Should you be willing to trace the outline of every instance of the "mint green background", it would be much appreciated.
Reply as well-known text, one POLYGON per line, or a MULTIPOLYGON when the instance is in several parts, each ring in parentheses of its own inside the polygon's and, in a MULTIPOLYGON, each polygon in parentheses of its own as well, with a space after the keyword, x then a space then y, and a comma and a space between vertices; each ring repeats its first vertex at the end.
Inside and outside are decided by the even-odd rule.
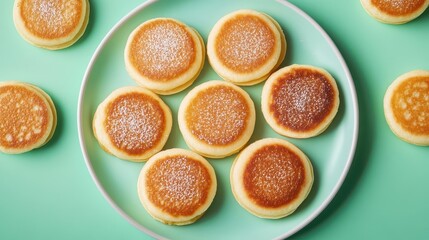
MULTIPOLYGON (((312 0, 290 0, 317 21, 331 37, 343 55, 352 73, 359 99, 360 121, 359 139, 355 158, 344 184, 330 205, 308 226, 291 238, 322 239, 404 239, 428 239, 427 223, 429 190, 427 184, 429 177, 429 148, 410 145, 396 138, 385 123, 382 105, 384 91, 394 78, 413 69, 429 69, 429 15, 428 11, 412 22, 399 26, 381 24, 367 15, 358 1, 321 0, 316 3, 312 0)), ((43 148, 21 155, 10 155, 0 154, 0 239, 151 239, 122 218, 107 202, 97 188, 88 172, 79 147, 76 123, 77 99, 84 71, 97 45, 115 23, 141 2, 136 0, 122 1, 99 1, 91 0, 92 9, 90 22, 86 33, 80 41, 70 48, 53 52, 34 47, 25 42, 15 31, 12 19, 12 1, 0 1, 0 81, 15 79, 36 84, 50 94, 57 106, 59 126, 51 142, 43 148)), ((214 226, 209 229, 211 235, 217 232, 220 236, 224 229, 214 226)), ((237 228, 244 232, 252 230, 238 224, 241 220, 236 220, 237 228)), ((293 59, 299 60, 298 50, 291 48, 293 59)), ((214 9, 220 7, 213 1, 206 1, 214 9)), ((123 168, 130 166, 120 161, 115 161, 123 168)), ((99 86, 107 91, 109 86, 99 86)), ((335 133, 335 128, 326 135, 335 133)), ((126 84, 132 84, 131 80, 126 80, 126 84)), ((191 10, 188 17, 192 18, 191 10)))

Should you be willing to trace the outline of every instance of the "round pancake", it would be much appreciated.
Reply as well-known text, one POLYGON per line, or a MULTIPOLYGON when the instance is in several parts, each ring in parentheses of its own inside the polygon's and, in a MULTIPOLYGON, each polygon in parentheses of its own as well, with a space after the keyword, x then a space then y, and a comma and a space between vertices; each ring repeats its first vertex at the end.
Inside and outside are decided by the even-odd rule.
POLYGON ((223 81, 216 80, 203 83, 196 87, 189 92, 182 101, 178 113, 178 119, 179 127, 185 141, 190 148, 201 155, 212 158, 222 158, 230 155, 240 150, 248 141, 253 133, 255 122, 255 112, 254 103, 246 92, 239 87, 231 83, 223 81))
POLYGON ((98 107, 94 116, 93 123, 93 130, 96 138, 103 149, 107 152, 121 159, 139 162, 144 161, 162 149, 168 139, 172 125, 172 116, 169 107, 155 94, 144 88, 136 86, 120 88, 112 92, 98 107))
POLYGON ((185 24, 177 20, 169 18, 157 18, 146 21, 139 26, 130 34, 126 45, 124 54, 126 69, 130 75, 138 84, 147 88, 159 94, 166 95, 173 94, 181 91, 192 84, 203 68, 205 57, 205 48, 203 40, 199 33, 185 24))
POLYGON ((215 196, 217 188, 217 182, 215 172, 209 162, 199 155, 188 150, 178 149, 171 149, 160 152, 149 159, 142 169, 138 179, 138 195, 142 204, 149 214, 155 219, 169 225, 182 225, 191 224, 201 217, 211 204, 215 196))
POLYGON ((233 12, 221 18, 214 26, 209 35, 207 45, 207 52, 210 63, 214 70, 224 79, 238 85, 253 85, 265 80, 273 70, 279 66, 285 57, 287 45, 286 39, 280 26, 272 17, 266 14, 251 10, 246 9, 233 12))
POLYGON ((401 139, 405 141, 416 145, 429 146, 429 71, 423 70, 414 70, 398 77, 387 89, 384 99, 384 111, 387 122, 392 131, 401 139))
POLYGON ((391 24, 402 24, 410 21, 418 17, 425 11, 429 4, 429 0, 361 0, 361 4, 370 16, 381 22, 391 24))
POLYGON ((251 144, 239 153, 233 163, 230 174, 230 181, 233 194, 238 203, 249 212, 258 217, 275 219, 284 217, 293 213, 306 198, 310 191, 314 180, 312 164, 305 154, 294 145, 282 139, 266 138, 255 142, 251 144))
POLYGON ((90 6, 88 0, 15 0, 13 16, 15 25, 17 30, 24 39, 35 46, 52 50, 62 49, 70 46, 76 42, 84 33, 88 23, 90 6))
POLYGON ((49 141, 53 135, 56 127, 57 122, 56 111, 53 103, 50 97, 44 91, 37 87, 29 84, 15 81, 0 82, 0 151, 11 154, 16 154, 30 151, 30 150, 41 147, 49 141))
POLYGON ((293 65, 283 68, 272 74, 266 82, 263 88, 261 99, 262 110, 264 117, 270 126, 278 133, 284 136, 296 138, 307 138, 319 135, 328 127, 334 118, 338 110, 339 104, 339 92, 335 80, 327 71, 313 66, 305 65, 293 65))

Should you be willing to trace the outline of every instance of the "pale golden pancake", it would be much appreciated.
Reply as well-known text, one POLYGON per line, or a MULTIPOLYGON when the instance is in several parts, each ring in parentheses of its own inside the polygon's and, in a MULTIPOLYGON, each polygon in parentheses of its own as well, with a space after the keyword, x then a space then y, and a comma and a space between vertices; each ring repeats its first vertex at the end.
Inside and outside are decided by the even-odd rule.
POLYGON ((196 87, 189 92, 182 101, 178 113, 178 119, 179 127, 185 141, 190 148, 201 155, 212 158, 222 158, 233 154, 241 149, 248 141, 253 133, 255 122, 255 110, 253 101, 250 97, 243 89, 228 82, 215 80, 204 83, 196 87))
POLYGON ((62 49, 70 46, 76 42, 84 33, 88 23, 90 6, 88 0, 15 0, 13 16, 15 25, 17 30, 24 39, 35 46, 52 50, 62 49))
POLYGON ((381 22, 391 24, 402 24, 410 21, 416 18, 422 14, 427 8, 429 4, 429 0, 361 0, 361 4, 370 16, 381 22))
POLYGON ((414 70, 398 77, 387 89, 384 99, 384 111, 387 122, 393 133, 403 140, 416 145, 429 146, 429 71, 423 70, 414 70))
POLYGON ((42 146, 48 142, 53 135, 56 128, 57 120, 56 110, 54 104, 49 96, 41 89, 33 85, 26 83, 13 81, 7 82, 0 82, 0 151, 11 154, 23 153, 42 146))
POLYGON ((312 164, 305 154, 294 145, 282 139, 266 138, 255 142, 251 144, 239 153, 233 163, 230 174, 230 181, 233 193, 235 198, 240 205, 249 212, 258 217, 275 219, 284 217, 293 213, 306 198, 311 190, 314 181, 312 164))
POLYGON ((199 33, 185 24, 177 20, 169 18, 156 18, 147 21, 138 26, 130 35, 126 45, 124 54, 126 69, 130 75, 138 84, 147 88, 159 94, 166 95, 173 94, 183 90, 194 82, 203 68, 205 57, 205 48, 203 40, 199 33))
POLYGON ((172 117, 170 109, 157 95, 142 87, 135 86, 131 87, 122 87, 112 92, 98 107, 94 116, 93 123, 93 128, 94 134, 100 145, 105 151, 122 159, 139 162, 144 161, 162 149, 168 139, 172 125, 172 117))
POLYGON ((328 127, 334 118, 338 110, 339 104, 339 93, 337 85, 334 78, 325 70, 317 67, 306 65, 292 65, 283 68, 272 74, 266 82, 263 88, 261 99, 262 110, 264 117, 270 126, 278 133, 284 136, 296 138, 307 138, 319 135, 328 127))
POLYGON ((169 225, 185 225, 193 223, 202 216, 211 204, 215 196, 217 188, 217 182, 215 172, 209 162, 199 155, 188 150, 178 149, 171 149, 160 152, 149 159, 142 169, 138 179, 138 195, 142 204, 149 214, 155 219, 169 225))
POLYGON ((214 26, 209 35, 207 45, 207 52, 210 63, 219 76, 228 81, 238 85, 253 85, 263 81, 279 66, 285 57, 287 45, 285 36, 279 24, 269 15, 252 10, 245 9, 233 12, 221 18, 214 26))

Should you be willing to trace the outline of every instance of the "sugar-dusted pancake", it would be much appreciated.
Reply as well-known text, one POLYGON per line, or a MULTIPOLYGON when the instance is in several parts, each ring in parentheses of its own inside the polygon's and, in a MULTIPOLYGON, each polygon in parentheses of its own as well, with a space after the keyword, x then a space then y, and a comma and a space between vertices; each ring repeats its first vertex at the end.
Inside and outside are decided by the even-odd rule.
POLYGON ((199 33, 185 24, 177 20, 169 18, 156 18, 147 21, 138 26, 130 35, 127 42, 124 54, 126 68, 131 77, 140 85, 145 87, 159 94, 166 95, 173 94, 181 91, 192 84, 203 68, 205 57, 205 48, 203 40, 199 33))
POLYGON ((384 111, 387 122, 393 133, 403 140, 416 145, 429 146, 429 71, 425 70, 414 70, 398 77, 387 89, 384 99, 384 111))
POLYGON ((233 12, 221 18, 214 26, 209 35, 207 45, 207 52, 209 61, 214 70, 224 79, 238 85, 253 85, 263 81, 278 67, 285 57, 287 45, 285 36, 279 24, 269 15, 252 10, 245 9, 233 12))
POLYGON ((93 123, 93 128, 94 134, 100 145, 105 151, 122 159, 139 162, 144 161, 162 149, 168 139, 172 125, 172 117, 170 109, 157 95, 142 87, 134 86, 120 88, 112 92, 98 107, 94 116, 93 123))
POLYGON ((34 45, 43 48, 54 50, 65 48, 70 46, 76 42, 84 33, 88 23, 90 6, 88 0, 15 0, 13 16, 16 29, 25 40, 34 45))
POLYGON ((312 164, 305 154, 294 145, 282 139, 267 138, 254 142, 241 151, 234 161, 230 173, 230 181, 233 193, 235 198, 242 207, 251 213, 259 217, 275 219, 284 217, 293 213, 306 198, 310 191, 314 180, 312 164))
POLYGON ((391 24, 402 24, 410 21, 416 18, 422 14, 427 8, 429 4, 429 0, 361 0, 361 4, 370 16, 381 22, 391 24))
POLYGON ((278 133, 287 137, 300 138, 307 138, 315 136, 323 132, 330 124, 334 118, 338 110, 339 104, 339 92, 335 80, 328 72, 323 69, 307 65, 292 65, 283 68, 272 74, 266 82, 263 88, 261 100, 262 110, 264 116, 269 125, 278 133))
POLYGON ((49 96, 41 89, 33 85, 26 83, 14 81, 0 82, 0 151, 11 154, 23 153, 42 146, 48 142, 53 135, 56 128, 57 120, 56 110, 54 104, 49 96))
POLYGON ((179 108, 178 115, 178 119, 179 127, 185 141, 190 148, 201 155, 212 158, 222 158, 230 155, 240 150, 248 141, 253 133, 255 122, 255 110, 253 101, 245 91, 239 87, 229 82, 215 80, 204 83, 194 88, 184 98, 179 108))
POLYGON ((151 157, 143 167, 138 179, 138 195, 142 204, 149 214, 155 219, 169 225, 186 225, 194 222, 201 217, 211 204, 215 196, 217 188, 217 182, 215 172, 209 162, 199 155, 188 150, 178 149, 170 149, 161 152, 151 157))

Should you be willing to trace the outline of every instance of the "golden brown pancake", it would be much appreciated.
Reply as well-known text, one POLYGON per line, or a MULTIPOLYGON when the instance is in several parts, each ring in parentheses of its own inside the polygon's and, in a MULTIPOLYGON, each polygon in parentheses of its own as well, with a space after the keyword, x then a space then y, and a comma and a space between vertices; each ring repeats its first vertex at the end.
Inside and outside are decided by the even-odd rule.
POLYGON ((230 155, 240 150, 247 142, 250 138, 253 132, 255 121, 255 111, 253 102, 247 93, 239 87, 224 81, 209 81, 198 86, 190 91, 183 100, 179 108, 178 117, 179 127, 185 141, 191 149, 204 156, 214 158, 222 158, 230 155))
POLYGON ((139 162, 144 161, 162 149, 166 142, 170 133, 172 125, 172 119, 171 112, 167 105, 155 94, 145 88, 134 86, 136 87, 122 87, 112 92, 98 107, 94 116, 93 125, 94 134, 103 149, 108 152, 122 159, 139 162))
POLYGON ((139 84, 159 94, 167 95, 181 91, 193 83, 193 81, 197 78, 203 67, 205 56, 205 49, 203 40, 197 31, 177 20, 169 18, 156 18, 145 22, 136 28, 129 36, 124 53, 126 68, 131 77, 139 84))
POLYGON ((323 69, 312 66, 304 65, 292 65, 281 69, 271 75, 265 84, 262 93, 261 102, 263 115, 270 126, 278 133, 287 137, 302 138, 307 138, 315 136, 323 132, 330 124, 338 111, 339 103, 339 92, 335 81, 331 75, 323 69))
POLYGON ((160 152, 149 159, 142 169, 138 181, 138 193, 141 203, 150 215, 157 220, 170 225, 182 225, 191 224, 201 217, 211 204, 216 193, 217 185, 216 176, 214 170, 207 160, 195 153, 188 150, 178 149, 171 149, 160 152))
POLYGON ((386 92, 384 99, 384 111, 387 122, 392 131, 400 138, 410 143, 418 145, 427 146, 429 145, 429 71, 423 70, 414 70, 398 77, 389 87, 386 92))
POLYGON ((227 15, 220 19, 215 25, 209 35, 207 45, 207 52, 209 60, 214 70, 224 79, 238 85, 254 85, 266 79, 270 73, 278 67, 285 57, 286 51, 286 39, 280 26, 274 19, 266 14, 251 10, 238 10, 227 15))
POLYGON ((240 205, 249 212, 261 218, 270 218, 274 219, 284 217, 294 212, 307 196, 311 189, 314 180, 312 166, 310 161, 302 151, 292 144, 282 139, 267 138, 252 143, 241 152, 234 161, 230 173, 230 182, 234 196, 240 205))
POLYGON ((53 50, 65 48, 75 43, 83 34, 86 28, 89 18, 89 0, 15 0, 14 11, 14 22, 18 31, 25 40, 34 45, 43 48, 53 50))
POLYGON ((377 20, 381 22, 392 24, 402 24, 410 21, 418 17, 425 11, 429 4, 429 0, 361 0, 362 5, 369 15, 373 17, 377 20))
POLYGON ((0 82, 0 151, 7 153, 14 154, 23 153, 42 146, 50 140, 55 130, 57 121, 55 108, 51 99, 44 91, 37 87, 26 83, 11 81, 9 82, 0 82))

